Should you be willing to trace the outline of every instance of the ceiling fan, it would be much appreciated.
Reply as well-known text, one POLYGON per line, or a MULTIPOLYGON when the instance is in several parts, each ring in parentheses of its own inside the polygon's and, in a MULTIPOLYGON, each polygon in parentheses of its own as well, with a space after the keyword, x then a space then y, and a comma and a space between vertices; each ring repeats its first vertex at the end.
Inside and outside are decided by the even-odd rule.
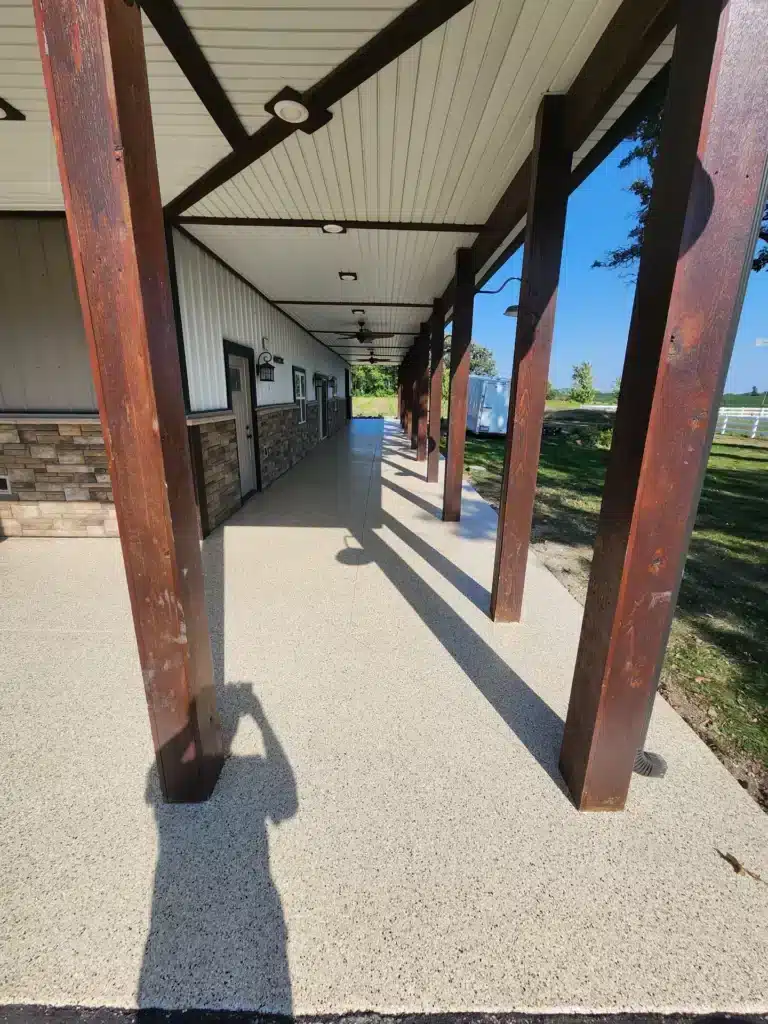
POLYGON ((360 364, 366 363, 373 364, 389 362, 388 358, 380 358, 375 356, 371 350, 369 357, 364 359, 356 359, 352 362, 360 364))
POLYGON ((359 329, 355 332, 345 332, 338 335, 339 339, 355 339, 361 344, 365 344, 374 339, 384 339, 393 337, 393 333, 377 332, 372 331, 365 326, 365 320, 361 319, 357 321, 359 329))

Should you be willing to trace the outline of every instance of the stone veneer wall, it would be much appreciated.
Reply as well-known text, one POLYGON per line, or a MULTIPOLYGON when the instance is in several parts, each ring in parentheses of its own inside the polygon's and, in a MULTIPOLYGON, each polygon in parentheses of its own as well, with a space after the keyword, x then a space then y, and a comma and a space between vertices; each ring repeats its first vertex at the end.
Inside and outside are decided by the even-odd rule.
MULTIPOLYGON (((264 406, 257 409, 258 425, 258 436, 261 464, 262 487, 266 487, 300 461, 319 441, 319 407, 317 402, 307 402, 307 421, 300 425, 298 405, 292 404, 264 406)), ((335 398, 328 401, 328 418, 329 436, 345 425, 345 399, 335 398)))
POLYGON ((98 421, 89 419, 53 421, 49 417, 36 422, 27 417, 14 421, 7 419, 0 423, 0 476, 9 476, 11 495, 0 498, 0 537, 17 536, 117 536, 118 532, 101 426, 98 421))
POLYGON ((204 500, 205 512, 201 509, 201 522, 203 533, 207 534, 242 506, 238 451, 235 419, 230 419, 209 421, 190 425, 190 441, 195 462, 193 430, 199 432, 200 463, 197 475, 202 469, 203 487, 197 481, 198 501, 204 500))

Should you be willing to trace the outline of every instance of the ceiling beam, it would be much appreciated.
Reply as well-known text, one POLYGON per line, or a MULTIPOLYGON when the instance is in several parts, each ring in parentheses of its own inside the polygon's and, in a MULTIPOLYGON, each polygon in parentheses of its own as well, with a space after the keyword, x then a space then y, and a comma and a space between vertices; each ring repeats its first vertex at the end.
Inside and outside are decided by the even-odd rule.
MULTIPOLYGON (((399 336, 406 337, 416 336, 420 333, 417 329, 412 331, 374 332, 379 335, 378 340, 383 340, 383 337, 395 337, 399 336)), ((342 329, 326 329, 306 328, 314 333, 337 334, 353 333, 342 329)))
POLYGON ((174 0, 140 0, 140 6, 219 129, 234 150, 248 141, 248 133, 225 91, 203 53, 192 32, 187 25, 174 0))
MULTIPOLYGON (((566 95, 565 133, 570 147, 576 152, 646 64, 676 25, 677 5, 673 0, 624 0, 604 31, 566 95)), ((483 269, 500 247, 504 246, 510 233, 525 216, 530 185, 531 159, 529 154, 486 221, 486 230, 478 236, 472 247, 473 264, 477 272, 483 269)), ((454 283, 452 278, 443 296, 446 312, 452 304, 454 283)))
POLYGON ((341 307, 360 308, 364 307, 375 308, 394 308, 415 309, 432 308, 432 302, 418 303, 388 302, 368 300, 358 300, 354 299, 338 301, 314 300, 289 300, 278 299, 272 300, 275 305, 315 306, 322 307, 341 307))
POLYGON ((24 113, 8 101, 0 97, 0 112, 2 112, 4 116, 0 120, 1 121, 25 121, 26 117, 24 113))
MULTIPOLYGON (((656 109, 663 103, 667 91, 669 76, 669 62, 646 85, 629 106, 622 113, 572 172, 569 191, 573 193, 600 164, 609 156, 612 151, 634 131, 642 118, 656 109)), ((525 231, 523 227, 484 271, 477 282, 477 287, 482 288, 516 251, 523 244, 525 231)))
MULTIPOLYGON (((328 109, 357 88, 470 4, 474 0, 417 0, 334 69, 303 93, 302 100, 310 109, 328 109)), ((273 117, 230 154, 221 160, 167 205, 169 216, 178 216, 293 134, 301 125, 290 124, 273 117)))
POLYGON ((196 215, 178 217, 176 222, 186 225, 244 227, 322 228, 328 224, 336 224, 347 230, 383 230, 433 232, 444 232, 460 234, 477 234, 485 230, 485 224, 472 224, 443 222, 433 223, 417 221, 357 220, 342 220, 331 217, 324 219, 299 219, 208 216, 196 215))

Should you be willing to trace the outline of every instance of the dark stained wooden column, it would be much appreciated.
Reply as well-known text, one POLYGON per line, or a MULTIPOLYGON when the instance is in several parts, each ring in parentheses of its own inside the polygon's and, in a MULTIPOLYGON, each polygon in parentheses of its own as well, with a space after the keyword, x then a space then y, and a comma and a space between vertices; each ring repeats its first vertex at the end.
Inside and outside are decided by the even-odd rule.
POLYGON ((347 421, 351 421, 353 412, 352 394, 351 375, 349 369, 345 369, 345 389, 346 401, 345 405, 347 421))
POLYGON ((452 336, 451 340, 447 451, 444 486, 443 517, 444 521, 459 522, 461 513, 461 498, 466 431, 468 386, 475 288, 473 259, 471 249, 457 249, 452 336))
POLYGON ((507 622, 520 620, 534 504, 558 286, 571 173, 572 153, 565 141, 566 96, 548 95, 542 99, 537 116, 531 173, 531 188, 527 207, 524 255, 516 335, 494 572, 490 609, 492 619, 507 622))
POLYGON ((412 414, 412 348, 406 355, 404 363, 403 386, 403 429, 407 436, 411 436, 412 414))
POLYGON ((419 343, 417 338, 411 351, 412 359, 409 393, 410 409, 411 449, 415 451, 418 449, 419 392, 419 343))
POLYGON ((444 307, 441 299, 434 299, 433 312, 430 322, 430 355, 431 359, 428 434, 427 482, 437 482, 439 477, 440 441, 442 394, 442 384, 444 369, 444 307))
POLYGON ((749 0, 682 0, 653 192, 647 220, 616 420, 574 679, 561 754, 561 770, 579 809, 616 811, 624 806, 633 767, 663 660, 765 198, 768 151, 768 21, 764 4, 749 0))
POLYGON ((428 409, 430 378, 430 344, 429 323, 422 323, 421 332, 417 341, 417 423, 417 461, 422 462, 427 460, 428 438, 428 409))
POLYGON ((152 126, 140 9, 121 0, 34 0, 37 33, 55 139, 80 302, 90 350, 161 787, 167 801, 198 801, 211 794, 222 762, 222 748, 216 713, 211 652, 204 599, 201 557, 152 126))

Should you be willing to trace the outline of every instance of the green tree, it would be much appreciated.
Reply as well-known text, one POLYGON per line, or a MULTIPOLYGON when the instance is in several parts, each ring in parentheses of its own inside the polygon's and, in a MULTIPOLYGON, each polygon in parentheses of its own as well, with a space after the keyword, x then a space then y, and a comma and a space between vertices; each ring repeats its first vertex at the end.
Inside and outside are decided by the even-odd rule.
POLYGON ((497 376, 498 374, 495 358, 492 352, 486 347, 472 341, 470 348, 470 373, 488 376, 497 376))
MULTIPOLYGON (((488 376, 498 376, 498 371, 494 355, 488 348, 473 341, 470 344, 470 373, 488 376)), ((447 370, 450 366, 450 355, 451 335, 445 335, 444 361, 447 370)))
POLYGON ((616 400, 618 400, 621 384, 621 376, 614 381, 614 382, 610 391, 611 396, 616 400))
POLYGON ((395 394, 397 387, 397 368, 389 366, 379 366, 374 364, 353 366, 352 371, 352 396, 366 396, 383 397, 395 394))
POLYGON ((753 386, 750 392, 751 396, 755 397, 759 395, 759 394, 757 386, 753 386))
MULTIPOLYGON (((644 234, 658 152, 662 121, 663 103, 658 109, 641 120, 634 132, 627 137, 634 144, 619 164, 620 168, 626 168, 639 160, 645 163, 645 172, 630 184, 627 190, 638 198, 639 204, 636 223, 629 232, 626 244, 610 251, 600 260, 593 262, 593 267, 635 271, 639 260, 644 234)), ((753 261, 753 270, 758 271, 768 266, 768 203, 763 213, 758 245, 753 261)))
POLYGON ((594 385, 592 365, 588 362, 583 362, 573 367, 572 380, 572 385, 569 396, 572 401, 582 404, 588 404, 594 401, 596 390, 594 385))
POLYGON ((547 383, 546 396, 546 400, 554 400, 557 396, 557 389, 555 389, 552 383, 548 379, 547 383))

